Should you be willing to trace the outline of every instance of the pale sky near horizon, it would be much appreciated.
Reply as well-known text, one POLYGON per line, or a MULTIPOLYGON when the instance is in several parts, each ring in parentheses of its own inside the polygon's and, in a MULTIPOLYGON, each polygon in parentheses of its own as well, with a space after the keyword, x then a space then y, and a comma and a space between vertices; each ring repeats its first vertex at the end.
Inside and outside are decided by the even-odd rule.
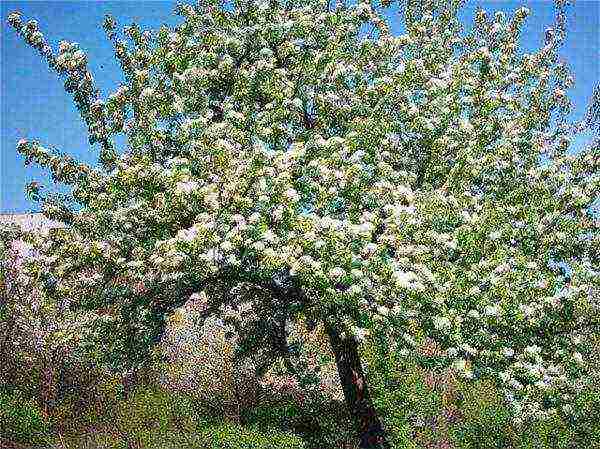
MULTIPOLYGON (((50 71, 44 59, 33 49, 25 44, 6 23, 6 17, 14 10, 20 10, 25 21, 35 17, 47 40, 56 51, 59 40, 77 41, 90 58, 89 66, 104 97, 115 90, 123 80, 121 71, 113 55, 112 47, 105 37, 101 26, 104 15, 109 13, 115 16, 120 27, 135 21, 144 29, 156 29, 163 23, 173 26, 182 19, 171 14, 176 2, 166 1, 0 1, 1 21, 0 30, 0 107, 0 213, 34 211, 39 209, 38 205, 27 200, 24 193, 25 184, 33 180, 40 181, 44 186, 52 187, 48 175, 35 165, 24 167, 24 158, 17 154, 15 147, 20 138, 36 139, 44 146, 57 148, 80 160, 96 165, 98 147, 90 148, 86 131, 70 95, 63 90, 63 82, 55 73, 50 71)), ((562 58, 568 62, 575 79, 575 87, 568 92, 574 106, 571 120, 579 120, 584 116, 590 96, 600 79, 600 0, 577 0, 568 9, 568 33, 566 42, 561 51, 562 58)), ((522 46, 524 51, 533 51, 543 45, 544 30, 554 22, 554 9, 552 0, 472 0, 460 15, 468 25, 478 5, 491 13, 500 9, 511 16, 519 6, 526 6, 532 11, 523 31, 522 46)), ((394 18, 391 23, 395 33, 400 30, 399 21, 394 18)), ((575 145, 581 145, 589 135, 576 140, 575 145)))

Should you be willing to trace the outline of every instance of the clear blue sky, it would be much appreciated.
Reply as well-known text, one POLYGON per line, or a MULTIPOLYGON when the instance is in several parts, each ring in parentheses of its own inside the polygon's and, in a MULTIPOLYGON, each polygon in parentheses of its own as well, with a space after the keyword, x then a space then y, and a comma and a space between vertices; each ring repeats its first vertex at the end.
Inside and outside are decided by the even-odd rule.
MULTIPOLYGON (((0 191, 0 212, 24 212, 38 209, 37 204, 28 201, 24 194, 24 185, 33 180, 41 181, 45 186, 51 186, 50 177, 36 166, 25 167, 21 156, 16 153, 15 144, 21 138, 37 139, 47 147, 53 146, 79 159, 96 165, 97 147, 90 148, 86 132, 70 95, 64 91, 62 80, 48 68, 45 61, 36 51, 25 44, 6 23, 6 17, 13 10, 20 10, 25 20, 35 18, 54 50, 62 39, 79 43, 81 48, 88 53, 91 70, 104 96, 114 91, 122 80, 120 69, 101 27, 104 15, 110 13, 115 16, 120 27, 135 21, 144 29, 155 29, 164 23, 175 25, 181 19, 171 14, 176 2, 154 1, 0 1, 1 17, 0 34, 1 76, 0 191)), ((568 9, 568 38, 561 52, 575 76, 575 88, 571 90, 570 96, 574 103, 573 119, 580 119, 585 112, 589 98, 600 77, 600 0, 577 0, 568 9)), ((541 46, 545 28, 553 24, 554 16, 553 2, 549 0, 528 1, 498 0, 471 0, 461 15, 469 24, 477 5, 490 12, 501 10, 511 15, 521 5, 527 6, 532 12, 526 23, 522 43, 524 51, 532 51, 541 46)), ((395 32, 400 29, 397 23, 392 22, 395 32)))

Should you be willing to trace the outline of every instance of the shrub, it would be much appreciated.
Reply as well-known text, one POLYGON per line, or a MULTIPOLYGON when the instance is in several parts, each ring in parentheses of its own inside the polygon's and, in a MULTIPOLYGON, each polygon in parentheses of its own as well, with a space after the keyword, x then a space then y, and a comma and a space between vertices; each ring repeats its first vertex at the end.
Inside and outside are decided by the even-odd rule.
POLYGON ((458 447, 466 449, 502 449, 513 446, 515 439, 515 433, 511 426, 511 415, 502 398, 492 383, 487 381, 483 381, 470 385, 462 384, 460 389, 462 399, 459 404, 463 417, 460 423, 456 425, 455 437, 458 447))
POLYGON ((234 359, 235 340, 225 335, 230 331, 217 320, 209 318, 198 330, 194 310, 190 308, 185 308, 178 311, 173 315, 161 344, 167 360, 161 368, 162 376, 159 383, 169 391, 183 393, 193 396, 211 412, 225 414, 229 416, 238 416, 242 410, 257 404, 258 380, 250 363, 236 363, 234 359))
POLYGON ((455 392, 454 379, 450 372, 429 372, 419 367, 414 359, 405 357, 394 351, 390 351, 386 339, 378 342, 374 339, 368 339, 361 349, 367 363, 366 368, 374 403, 381 415, 385 427, 389 434, 390 442, 393 448, 414 449, 431 446, 446 439, 448 426, 453 418, 450 413, 455 392))
POLYGON ((102 430, 92 433, 63 438, 57 443, 56 447, 71 449, 127 449, 131 448, 156 449, 305 449, 305 445, 300 438, 292 434, 273 429, 261 430, 229 423, 218 423, 202 421, 194 428, 187 431, 167 430, 155 428, 140 430, 135 434, 127 434, 102 430))
POLYGON ((158 387, 152 388, 141 388, 135 391, 128 399, 119 402, 116 411, 114 424, 122 434, 134 436, 143 436, 150 432, 163 433, 171 429, 182 431, 190 431, 194 429, 200 417, 196 410, 197 402, 192 398, 181 394, 171 393, 158 387))
POLYGON ((50 426, 48 422, 35 403, 31 400, 27 400, 17 394, 0 394, 0 435, 4 438, 16 443, 31 444, 40 444, 47 438, 50 426))
POLYGON ((256 428, 245 428, 241 426, 232 424, 221 424, 207 427, 201 430, 197 443, 201 443, 198 447, 209 449, 304 449, 305 446, 301 438, 289 433, 271 429, 264 431, 259 430, 256 428))
POLYGON ((394 448, 430 448, 445 447, 459 449, 559 449, 600 448, 600 382, 594 377, 589 385, 576 397, 574 417, 569 421, 557 415, 516 426, 511 412, 501 393, 492 381, 484 379, 475 382, 457 381, 450 371, 425 370, 419 367, 414 358, 403 357, 394 351, 388 351, 386 346, 379 347, 372 339, 363 346, 374 401, 382 416, 394 448))
POLYGON ((283 431, 290 431, 304 439, 307 449, 314 449, 347 447, 348 441, 353 441, 355 434, 344 402, 330 399, 326 396, 309 394, 300 404, 291 396, 284 400, 278 394, 271 398, 266 394, 265 401, 259 406, 248 411, 244 415, 244 421, 247 425, 254 426, 266 432, 275 427, 283 431))

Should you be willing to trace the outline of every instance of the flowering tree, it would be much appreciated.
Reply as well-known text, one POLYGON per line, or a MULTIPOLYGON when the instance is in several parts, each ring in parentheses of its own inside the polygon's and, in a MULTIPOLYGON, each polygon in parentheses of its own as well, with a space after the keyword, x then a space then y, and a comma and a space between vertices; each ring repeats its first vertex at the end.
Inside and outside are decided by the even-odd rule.
MULTIPOLYGON (((44 297, 33 277, 29 276, 26 267, 29 258, 34 256, 31 252, 31 246, 26 240, 35 239, 35 235, 7 225, 0 232, 0 356, 3 361, 3 368, 0 374, 0 389, 15 389, 23 391, 30 387, 35 387, 39 406, 47 416, 59 398, 58 386, 60 375, 69 361, 73 359, 76 342, 86 324, 86 315, 64 310, 59 304, 45 302, 44 297), (36 381, 39 373, 39 383, 36 381)), ((41 228, 33 231, 42 232, 41 228)))
POLYGON ((74 306, 91 308, 102 315, 95 328, 100 343, 119 359, 142 363, 164 329, 165 317, 191 298, 207 298, 202 305, 204 316, 217 315, 237 327, 242 352, 254 354, 264 366, 283 358, 289 370, 307 378, 287 337, 290 323, 302 319, 325 326, 347 403, 365 448, 387 443, 371 400, 359 354, 360 341, 375 328, 386 328, 398 350, 408 354, 426 336, 443 349, 434 362, 453 366, 467 378, 491 376, 505 389, 519 419, 544 413, 567 413, 569 400, 586 379, 588 340, 598 305, 599 219, 588 210, 598 193, 600 160, 597 145, 569 154, 570 128, 559 118, 570 109, 566 91, 573 81, 557 53, 564 36, 563 20, 547 31, 544 45, 534 54, 519 53, 519 32, 529 11, 521 7, 513 17, 477 11, 472 29, 464 33, 456 16, 462 1, 406 2, 401 9, 407 33, 394 37, 383 13, 390 2, 331 5, 320 0, 286 1, 238 1, 225 5, 215 1, 177 7, 183 21, 174 30, 142 31, 136 24, 123 28, 132 45, 117 38, 115 19, 107 16, 104 26, 124 73, 125 83, 103 101, 95 87, 84 51, 73 43, 61 42, 56 55, 33 20, 24 23, 17 12, 7 20, 62 75, 90 131, 90 144, 100 143, 100 167, 92 168, 26 139, 18 142, 18 151, 29 161, 50 168, 55 181, 73 186, 71 199, 39 194, 39 185, 30 192, 39 197, 48 216, 68 224, 40 244, 39 279, 49 299, 70 298, 74 306), (232 319, 237 306, 250 303, 253 313, 243 320, 232 319), (119 152, 112 140, 117 133, 127 136, 127 149, 119 152))

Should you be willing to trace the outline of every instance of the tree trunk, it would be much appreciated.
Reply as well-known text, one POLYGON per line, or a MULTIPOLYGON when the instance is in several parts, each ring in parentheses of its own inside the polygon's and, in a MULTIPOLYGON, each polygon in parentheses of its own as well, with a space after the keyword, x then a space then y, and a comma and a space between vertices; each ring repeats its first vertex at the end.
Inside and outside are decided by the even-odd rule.
POLYGON ((45 417, 49 417, 51 415, 55 405, 56 399, 57 373, 54 354, 48 355, 42 357, 40 385, 39 392, 39 404, 45 417))
POLYGON ((342 338, 336 329, 327 326, 326 330, 334 353, 339 376, 345 399, 357 430, 361 449, 389 449, 390 447, 381 421, 373 405, 361 365, 357 342, 352 337, 342 338))

